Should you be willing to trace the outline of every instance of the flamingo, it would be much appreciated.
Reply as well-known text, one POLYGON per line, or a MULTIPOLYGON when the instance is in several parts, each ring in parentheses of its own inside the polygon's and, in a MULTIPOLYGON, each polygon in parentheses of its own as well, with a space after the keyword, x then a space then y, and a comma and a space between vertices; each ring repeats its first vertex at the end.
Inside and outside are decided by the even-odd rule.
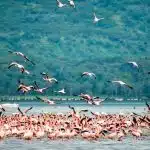
POLYGON ((4 105, 0 104, 0 110, 1 108, 2 112, 5 112, 6 111, 3 106, 4 105))
POLYGON ((25 60, 25 61, 29 61, 30 62, 34 65, 36 64, 30 60, 28 60, 30 59, 21 52, 8 51, 9 53, 19 56, 23 57, 25 60))
POLYGON ((129 61, 128 64, 129 64, 136 68, 140 68, 139 67, 137 63, 133 61, 129 61))
POLYGON ((40 74, 44 76, 43 79, 44 80, 49 82, 50 83, 54 83, 52 82, 58 83, 57 79, 49 77, 47 73, 43 72, 40 74))
POLYGON ((51 105, 54 105, 55 103, 55 102, 50 100, 47 98, 41 98, 36 96, 37 99, 42 100, 42 101, 51 105))
POLYGON ((66 93, 64 88, 58 91, 54 91, 58 93, 65 94, 66 93))
POLYGON ((106 81, 114 84, 117 84, 121 86, 126 86, 128 88, 133 89, 133 87, 131 85, 127 84, 124 82, 120 80, 116 81, 106 81))
POLYGON ((20 108, 18 106, 18 110, 22 116, 24 115, 33 108, 32 106, 30 107, 23 112, 22 112, 20 108))
POLYGON ((74 0, 68 0, 68 1, 71 7, 72 6, 74 9, 75 7, 75 5, 74 0))
POLYGON ((133 128, 129 130, 129 134, 130 133, 135 137, 137 138, 141 136, 142 135, 142 131, 138 129, 133 128))
POLYGON ((123 137, 127 136, 126 135, 126 133, 123 129, 119 131, 117 137, 119 142, 120 141, 121 141, 123 137))
POLYGON ((3 139, 5 137, 5 133, 4 130, 1 129, 0 132, 0 139, 3 139))
POLYGON ((57 1, 57 5, 60 9, 61 8, 65 6, 67 6, 67 4, 63 4, 60 0, 55 0, 57 1))
POLYGON ((98 23, 99 21, 105 19, 103 18, 98 18, 95 13, 93 13, 94 17, 93 23, 98 23))
POLYGON ((23 136, 24 139, 27 140, 31 140, 33 137, 33 131, 32 131, 28 129, 29 130, 26 130, 23 136))
POLYGON ((87 100, 85 101, 89 104, 96 105, 101 105, 99 104, 107 99, 107 98, 104 100, 102 100, 98 97, 93 97, 87 94, 80 93, 82 94, 78 95, 83 98, 85 100, 87 100))
POLYGON ((85 76, 94 77, 96 80, 96 75, 94 73, 90 72, 83 72, 81 75, 81 77, 85 76))
POLYGON ((19 84, 17 91, 22 91, 23 93, 23 94, 35 89, 35 87, 31 85, 27 86, 19 80, 18 82, 19 84))
POLYGON ((8 69, 9 69, 14 66, 15 67, 19 68, 21 73, 24 74, 22 73, 30 74, 30 72, 24 68, 24 66, 16 62, 13 62, 9 64, 8 69))
POLYGON ((34 81, 35 87, 34 91, 38 92, 39 93, 44 93, 45 90, 49 89, 49 87, 41 88, 39 88, 39 87, 36 82, 37 81, 34 81))
POLYGON ((39 139, 43 138, 45 135, 44 130, 43 129, 39 129, 35 134, 35 136, 39 139))
POLYGON ((148 111, 150 111, 150 107, 148 103, 147 104, 147 100, 145 103, 148 109, 148 111))

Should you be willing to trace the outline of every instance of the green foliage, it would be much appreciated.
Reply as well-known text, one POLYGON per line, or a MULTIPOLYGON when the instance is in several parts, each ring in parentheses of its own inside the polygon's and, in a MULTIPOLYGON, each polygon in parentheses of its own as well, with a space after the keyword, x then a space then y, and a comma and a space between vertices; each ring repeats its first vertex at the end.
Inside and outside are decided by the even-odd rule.
MULTIPOLYGON (((35 79, 39 84, 39 85, 44 87, 47 84, 41 79, 40 72, 44 71, 57 78, 59 82, 58 86, 54 84, 51 88, 56 90, 65 87, 67 90, 68 95, 82 92, 97 95, 105 94, 110 95, 116 92, 116 87, 109 84, 105 81, 115 79, 124 81, 134 86, 136 90, 133 92, 119 88, 117 95, 123 95, 136 96, 150 93, 150 76, 146 75, 146 72, 149 71, 150 61, 149 52, 150 54, 149 33, 148 26, 150 25, 149 2, 147 1, 132 0, 128 1, 124 0, 120 1, 114 0, 107 0, 103 1, 99 0, 86 1, 76 0, 76 9, 68 7, 59 9, 57 8, 55 0, 18 0, 11 2, 7 0, 1 0, 0 7, 0 72, 0 91, 1 95, 8 94, 16 95, 17 80, 21 78, 25 83, 32 84, 35 79), (16 60, 25 65, 27 69, 31 71, 33 75, 22 75, 15 69, 7 70, 7 67, 10 62, 16 60), (8 54, 8 50, 21 51, 36 63, 36 66, 32 66, 21 59, 19 57, 8 54), (83 71, 94 72, 97 76, 96 81, 85 77, 81 79, 80 76, 83 71), (127 61, 136 61, 140 66, 140 71, 138 71, 125 64, 127 61), (104 17, 105 19, 96 24, 92 23, 93 15, 95 11, 98 17, 104 17)), ((45 94, 52 95, 52 90, 50 90, 45 94)), ((62 1, 67 3, 67 0, 62 1)))

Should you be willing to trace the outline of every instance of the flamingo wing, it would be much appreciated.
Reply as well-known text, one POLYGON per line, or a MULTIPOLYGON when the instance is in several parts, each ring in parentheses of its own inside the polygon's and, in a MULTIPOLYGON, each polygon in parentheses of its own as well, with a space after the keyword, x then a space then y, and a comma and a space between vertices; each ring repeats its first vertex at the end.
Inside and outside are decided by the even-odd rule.
POLYGON ((32 105, 31 107, 25 110, 24 113, 26 113, 33 108, 32 105))
POLYGON ((148 109, 149 111, 150 109, 150 107, 148 103, 147 104, 147 100, 145 103, 148 109))
POLYGON ((88 72, 84 72, 81 74, 81 78, 82 77, 86 75, 88 75, 88 72))
POLYGON ((75 107, 71 107, 70 104, 68 107, 73 110, 74 114, 76 114, 76 112, 74 108, 75 107))
POLYGON ((35 84, 36 88, 39 88, 39 86, 38 86, 36 81, 34 81, 34 86, 35 84))
POLYGON ((12 66, 16 66, 16 63, 11 63, 8 67, 9 70, 12 66))
POLYGON ((133 89, 133 87, 131 85, 125 84, 126 86, 127 87, 131 89, 133 89))
POLYGON ((22 116, 23 115, 24 115, 20 108, 18 106, 18 110, 22 116))

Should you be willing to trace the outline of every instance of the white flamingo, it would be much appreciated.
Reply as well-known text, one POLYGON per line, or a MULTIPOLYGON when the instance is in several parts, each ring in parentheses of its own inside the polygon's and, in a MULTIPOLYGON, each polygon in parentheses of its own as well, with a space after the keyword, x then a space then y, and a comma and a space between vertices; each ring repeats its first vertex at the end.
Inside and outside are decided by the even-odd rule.
POLYGON ((74 0, 68 0, 68 1, 71 7, 72 6, 74 9, 75 7, 75 5, 74 0))
POLYGON ((106 81, 108 82, 120 85, 121 86, 125 86, 131 89, 133 89, 133 87, 128 84, 127 84, 124 82, 120 80, 116 81, 118 80, 114 81, 106 81))
POLYGON ((65 6, 67 6, 67 4, 63 4, 60 0, 55 0, 57 1, 57 5, 60 9, 61 8, 65 6))
POLYGON ((34 65, 36 64, 30 60, 28 60, 30 59, 21 52, 8 51, 9 53, 14 54, 18 56, 20 56, 24 58, 26 60, 24 61, 29 61, 30 62, 34 65))
POLYGON ((93 13, 94 17, 93 23, 98 23, 99 21, 105 19, 103 18, 98 18, 95 13, 93 13))
POLYGON ((138 64, 136 62, 130 61, 127 63, 129 64, 136 68, 139 68, 138 64))
POLYGON ((58 93, 65 94, 66 93, 64 88, 58 91, 54 91, 58 93))
POLYGON ((50 83, 54 83, 52 82, 58 83, 57 79, 49 77, 47 73, 43 72, 40 74, 44 76, 43 79, 44 80, 49 82, 50 83))
POLYGON ((96 75, 94 73, 90 72, 83 72, 81 75, 81 77, 85 76, 94 77, 96 80, 96 75))
POLYGON ((24 66, 16 62, 13 62, 9 64, 8 69, 9 69, 14 66, 15 67, 19 68, 21 73, 31 74, 30 73, 30 72, 24 68, 24 66))

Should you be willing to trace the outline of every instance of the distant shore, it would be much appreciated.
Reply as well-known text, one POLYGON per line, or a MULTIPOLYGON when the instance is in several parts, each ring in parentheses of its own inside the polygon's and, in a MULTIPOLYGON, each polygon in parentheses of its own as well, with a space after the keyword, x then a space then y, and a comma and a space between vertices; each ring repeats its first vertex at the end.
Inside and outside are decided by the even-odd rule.
MULTIPOLYGON (((69 101, 73 100, 76 101, 81 100, 81 98, 77 96, 57 96, 41 95, 26 95, 28 96, 24 95, 15 96, 11 96, 3 95, 5 96, 0 96, 0 101, 26 101, 31 100, 29 101, 34 101, 36 100, 36 96, 43 97, 47 97, 52 100, 56 100, 60 101, 59 100, 63 101, 64 99, 64 101, 69 100, 69 101)), ((145 100, 149 100, 148 99, 142 98, 130 98, 114 97, 109 97, 111 98, 106 101, 110 101, 115 100, 117 102, 126 100, 124 101, 136 101, 140 102, 139 101, 141 102, 145 100)), ((101 96, 102 99, 104 99, 107 97, 105 96, 101 96)))

